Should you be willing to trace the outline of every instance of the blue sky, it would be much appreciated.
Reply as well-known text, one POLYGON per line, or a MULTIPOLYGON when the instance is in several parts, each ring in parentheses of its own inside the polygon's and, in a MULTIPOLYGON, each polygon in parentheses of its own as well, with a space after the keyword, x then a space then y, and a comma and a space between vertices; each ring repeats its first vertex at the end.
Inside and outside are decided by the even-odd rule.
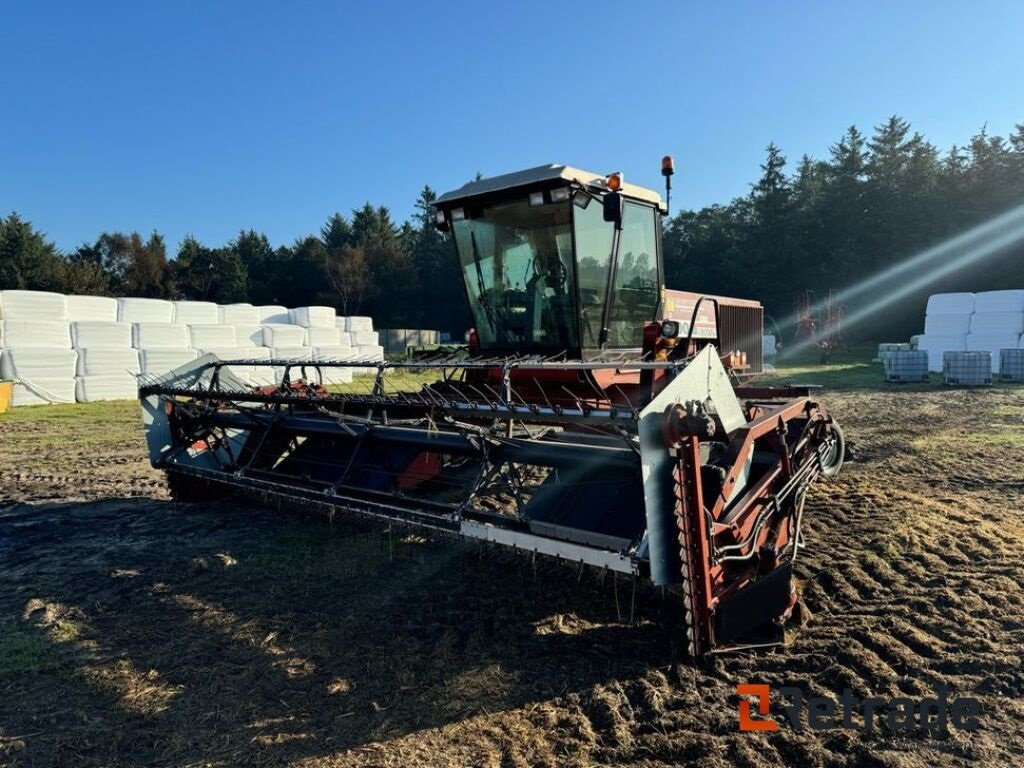
POLYGON ((173 252, 185 233, 217 245, 250 227, 265 231, 276 245, 317 230, 329 214, 371 202, 388 206, 403 220, 425 182, 442 192, 481 172, 490 175, 549 162, 564 162, 597 171, 623 170, 628 181, 660 187, 659 158, 669 152, 678 159, 673 203, 691 208, 747 193, 769 140, 779 144, 793 165, 802 153, 822 156, 850 123, 869 128, 897 112, 940 147, 965 142, 983 124, 1003 136, 1024 119, 1024 2, 772 2, 448 2, 444 3, 238 2, 6 2, 0 22, 0 212, 19 211, 67 250, 107 229, 161 231, 173 252))

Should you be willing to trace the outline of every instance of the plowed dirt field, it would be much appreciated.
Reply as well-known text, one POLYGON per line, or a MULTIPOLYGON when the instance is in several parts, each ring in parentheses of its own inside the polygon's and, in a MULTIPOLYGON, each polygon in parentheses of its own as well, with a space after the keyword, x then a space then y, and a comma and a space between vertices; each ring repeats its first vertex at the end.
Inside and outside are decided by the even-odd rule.
POLYGON ((836 482, 816 484, 805 515, 807 545, 796 566, 813 619, 784 646, 690 662, 680 652, 678 604, 671 595, 569 566, 506 556, 471 545, 234 502, 182 506, 169 502, 161 475, 149 468, 134 403, 26 409, 0 417, 0 765, 585 766, 1020 766, 1024 745, 1024 399, 1021 390, 892 389, 824 392, 821 398, 840 419, 856 453, 836 482), (940 689, 981 699, 980 729, 937 736, 854 730, 738 732, 736 687, 740 682, 800 686, 810 695, 930 696, 940 689))

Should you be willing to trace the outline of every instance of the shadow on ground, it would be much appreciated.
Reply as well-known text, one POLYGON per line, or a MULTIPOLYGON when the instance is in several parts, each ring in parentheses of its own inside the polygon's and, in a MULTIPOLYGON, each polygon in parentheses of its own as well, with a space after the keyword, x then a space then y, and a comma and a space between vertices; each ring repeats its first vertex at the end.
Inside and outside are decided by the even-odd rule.
POLYGON ((204 507, 153 500, 122 499, 99 502, 11 506, 0 513, 0 539, 5 549, 2 600, 4 630, 23 654, 5 653, 0 678, 3 737, 22 743, 12 754, 27 764, 191 763, 195 762, 274 763, 343 750, 455 721, 589 689, 597 683, 638 675, 676 659, 678 648, 674 598, 645 587, 634 594, 632 582, 451 540, 428 541, 408 533, 277 513, 236 501, 204 507))

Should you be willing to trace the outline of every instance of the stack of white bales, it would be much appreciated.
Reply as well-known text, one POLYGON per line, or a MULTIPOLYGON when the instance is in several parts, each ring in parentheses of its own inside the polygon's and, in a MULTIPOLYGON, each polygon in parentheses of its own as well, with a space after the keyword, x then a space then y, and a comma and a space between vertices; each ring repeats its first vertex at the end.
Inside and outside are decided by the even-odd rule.
POLYGON ((138 353, 140 369, 142 374, 163 375, 177 367, 195 359, 197 354, 190 346, 188 327, 185 323, 174 322, 175 306, 173 302, 157 299, 135 298, 119 298, 118 303, 118 321, 132 326, 132 344, 138 353))
POLYGON ((303 359, 310 361, 311 365, 306 367, 307 377, 322 384, 336 384, 351 382, 354 370, 350 367, 315 367, 316 361, 345 361, 353 359, 354 354, 350 335, 338 326, 338 320, 332 307, 310 306, 294 308, 288 312, 293 326, 304 330, 309 352, 303 359))
POLYGON ((1021 335, 1024 331, 1024 290, 998 290, 978 293, 975 296, 975 307, 970 323, 970 331, 966 338, 966 349, 972 351, 989 351, 992 356, 992 373, 998 372, 1001 349, 1017 349, 1021 342, 1021 335))
POLYGON ((0 293, 0 364, 0 378, 15 381, 12 405, 17 406, 57 402, 75 402, 75 377, 77 353, 72 349, 65 296, 55 293, 15 290, 5 290, 0 293))
MULTIPOLYGON (((384 347, 380 345, 378 333, 374 331, 372 318, 363 316, 351 316, 339 319, 339 323, 343 321, 345 330, 349 333, 355 352, 355 359, 375 362, 384 360, 384 347)), ((371 367, 356 370, 363 373, 376 373, 376 369, 371 367)))
POLYGON ((132 325, 117 322, 119 307, 117 300, 109 297, 69 296, 67 300, 67 310, 70 323, 72 344, 77 354, 75 396, 80 403, 112 399, 131 399, 137 396, 137 375, 140 371, 138 354, 132 345, 132 325))
POLYGON ((943 368, 943 353, 947 351, 962 351, 967 349, 966 340, 975 306, 975 298, 973 293, 949 293, 932 295, 928 299, 925 322, 925 333, 917 338, 917 349, 927 351, 929 361, 928 366, 930 371, 941 372, 943 368))
MULTIPOLYGON (((211 302, 59 295, 43 291, 0 291, 0 376, 16 380, 15 404, 71 401, 76 397, 81 401, 137 397, 137 374, 163 375, 210 352, 222 359, 254 361, 272 358, 310 364, 291 371, 294 378, 302 376, 329 384, 349 382, 353 373, 374 373, 377 368, 316 368, 317 361, 383 360, 383 352, 370 317, 338 318, 331 307, 301 307, 290 310, 284 306, 239 304, 219 306, 211 302)), ((243 364, 231 366, 232 372, 251 385, 277 384, 285 368, 243 364)))

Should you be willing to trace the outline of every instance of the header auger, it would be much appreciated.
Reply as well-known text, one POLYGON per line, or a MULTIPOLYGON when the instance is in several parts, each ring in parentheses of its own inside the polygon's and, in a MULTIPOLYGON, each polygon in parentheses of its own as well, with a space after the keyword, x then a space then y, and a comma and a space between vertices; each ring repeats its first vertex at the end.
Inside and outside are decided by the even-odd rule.
POLYGON ((268 499, 291 500, 447 532, 647 579, 682 591, 687 648, 694 656, 739 643, 755 629, 787 620, 797 602, 791 567, 800 547, 805 494, 818 476, 838 473, 845 452, 841 430, 805 388, 760 388, 743 383, 760 369, 761 307, 755 302, 664 291, 656 193, 562 166, 549 166, 476 182, 437 200, 438 224, 453 234, 475 320, 468 357, 437 357, 412 361, 221 361, 211 355, 139 386, 152 461, 167 472, 178 496, 200 496, 217 489, 241 491, 268 499), (231 365, 276 366, 281 373, 276 387, 250 388, 231 373, 231 365), (340 388, 321 386, 326 369, 345 366, 377 372, 340 388))

